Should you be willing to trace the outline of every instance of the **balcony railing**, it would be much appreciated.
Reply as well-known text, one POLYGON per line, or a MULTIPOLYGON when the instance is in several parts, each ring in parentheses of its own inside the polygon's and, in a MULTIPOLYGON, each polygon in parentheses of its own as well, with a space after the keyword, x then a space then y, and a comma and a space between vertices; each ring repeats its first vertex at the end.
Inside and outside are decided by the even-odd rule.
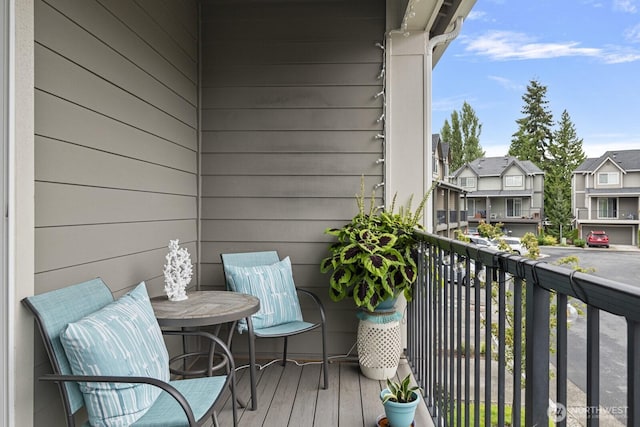
MULTIPOLYGON (((602 213, 595 209, 591 211, 591 220, 614 221, 619 220, 621 221, 638 220, 638 214, 629 210, 616 210, 612 212, 602 213)), ((582 208, 577 209, 577 219, 582 220, 589 220, 589 213, 588 209, 582 208)))
POLYGON ((543 262, 486 249, 425 233, 418 233, 420 256, 420 273, 412 302, 408 306, 408 334, 407 355, 416 379, 425 391, 425 400, 436 426, 480 425, 480 411, 489 421, 492 408, 497 411, 497 426, 520 426, 523 414, 526 426, 549 426, 549 407, 555 408, 551 414, 557 425, 566 427, 567 419, 567 310, 554 308, 582 305, 586 314, 586 348, 572 350, 572 357, 579 357, 574 352, 582 351, 586 360, 586 396, 584 415, 588 426, 599 426, 600 406, 600 346, 599 317, 601 311, 623 316, 627 323, 627 405, 624 412, 626 424, 636 426, 640 424, 640 289, 632 286, 611 281, 543 262), (552 356, 555 368, 549 367, 552 356), (551 376, 555 385, 550 389, 551 376), (508 419, 509 409, 513 419, 508 419))

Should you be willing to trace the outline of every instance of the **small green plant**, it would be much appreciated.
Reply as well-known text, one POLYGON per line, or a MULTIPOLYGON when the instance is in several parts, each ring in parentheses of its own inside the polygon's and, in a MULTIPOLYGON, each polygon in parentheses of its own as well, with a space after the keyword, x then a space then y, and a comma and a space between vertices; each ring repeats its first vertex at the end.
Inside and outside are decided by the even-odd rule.
POLYGON ((408 403, 417 399, 417 394, 421 392, 421 388, 417 386, 412 386, 410 383, 410 375, 407 375, 403 380, 399 382, 388 379, 386 382, 389 392, 385 394, 382 400, 383 404, 390 401, 401 403, 408 403))
POLYGON ((538 236, 538 241, 539 245, 544 246, 550 246, 557 245, 558 241, 556 237, 549 235, 542 235, 538 236))
POLYGON ((581 248, 585 247, 586 243, 587 242, 583 239, 574 239, 574 241, 573 242, 576 247, 581 247, 581 248))

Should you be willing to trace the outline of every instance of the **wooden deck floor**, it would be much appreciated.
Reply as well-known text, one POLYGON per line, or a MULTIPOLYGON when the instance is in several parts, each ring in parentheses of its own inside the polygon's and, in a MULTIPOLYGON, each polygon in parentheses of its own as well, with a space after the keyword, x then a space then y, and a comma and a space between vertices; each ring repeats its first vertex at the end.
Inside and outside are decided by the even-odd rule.
MULTIPOLYGON (((368 379, 361 375, 357 362, 330 363, 329 370, 329 390, 319 389, 321 365, 315 364, 300 366, 290 362, 284 368, 277 362, 257 372, 258 409, 254 411, 238 408, 239 426, 246 427, 262 426, 329 427, 375 427, 377 417, 385 412, 378 396, 385 382, 368 379)), ((244 400, 250 396, 248 368, 238 371, 237 391, 240 398, 244 400)), ((221 426, 232 426, 231 400, 228 396, 217 415, 221 426)), ((415 425, 419 427, 433 426, 426 407, 421 403, 416 414, 415 425)), ((397 375, 404 377, 409 371, 407 364, 401 364, 397 375)))

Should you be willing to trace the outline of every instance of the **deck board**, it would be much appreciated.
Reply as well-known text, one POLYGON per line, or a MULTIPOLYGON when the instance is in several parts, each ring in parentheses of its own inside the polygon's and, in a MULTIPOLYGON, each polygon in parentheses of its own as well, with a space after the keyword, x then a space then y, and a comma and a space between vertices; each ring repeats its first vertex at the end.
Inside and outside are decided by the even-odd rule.
MULTIPOLYGON (((239 427, 269 426, 312 427, 318 426, 375 427, 377 418, 384 410, 379 398, 380 391, 384 386, 384 382, 366 378, 361 374, 357 363, 351 362, 330 363, 329 370, 329 390, 324 390, 320 387, 321 365, 311 364, 300 366, 289 362, 285 368, 277 362, 257 371, 258 409, 254 411, 238 407, 239 427)), ((250 396, 248 368, 238 371, 237 380, 237 393, 244 401, 250 396)), ((231 404, 230 393, 227 393, 218 412, 218 418, 222 427, 231 426, 231 404)), ((420 405, 416 415, 416 426, 425 427, 433 426, 425 405, 420 405)), ((401 378, 410 372, 409 367, 405 364, 401 364, 396 377, 401 378)))

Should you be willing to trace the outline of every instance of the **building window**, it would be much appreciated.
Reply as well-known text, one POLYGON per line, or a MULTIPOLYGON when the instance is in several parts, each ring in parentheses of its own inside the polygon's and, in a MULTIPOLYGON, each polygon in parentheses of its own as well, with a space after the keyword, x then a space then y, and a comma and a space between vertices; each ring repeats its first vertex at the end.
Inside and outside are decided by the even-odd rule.
POLYGON ((523 176, 521 175, 509 175, 505 176, 505 186, 508 187, 522 187, 523 183, 523 176))
POLYGON ((510 198, 506 199, 507 211, 506 216, 509 217, 521 217, 522 215, 522 199, 510 198))
POLYGON ((613 219, 617 218, 617 198, 597 198, 598 208, 598 218, 603 219, 613 219))
POLYGON ((474 188, 476 185, 476 178, 474 177, 461 177, 460 180, 460 184, 462 187, 469 188, 474 188))
POLYGON ((438 167, 439 161, 437 157, 435 156, 433 156, 433 172, 434 174, 438 174, 438 167))
POLYGON ((615 185, 619 184, 619 173, 617 172, 600 172, 602 173, 598 173, 598 184, 607 185, 615 185))

